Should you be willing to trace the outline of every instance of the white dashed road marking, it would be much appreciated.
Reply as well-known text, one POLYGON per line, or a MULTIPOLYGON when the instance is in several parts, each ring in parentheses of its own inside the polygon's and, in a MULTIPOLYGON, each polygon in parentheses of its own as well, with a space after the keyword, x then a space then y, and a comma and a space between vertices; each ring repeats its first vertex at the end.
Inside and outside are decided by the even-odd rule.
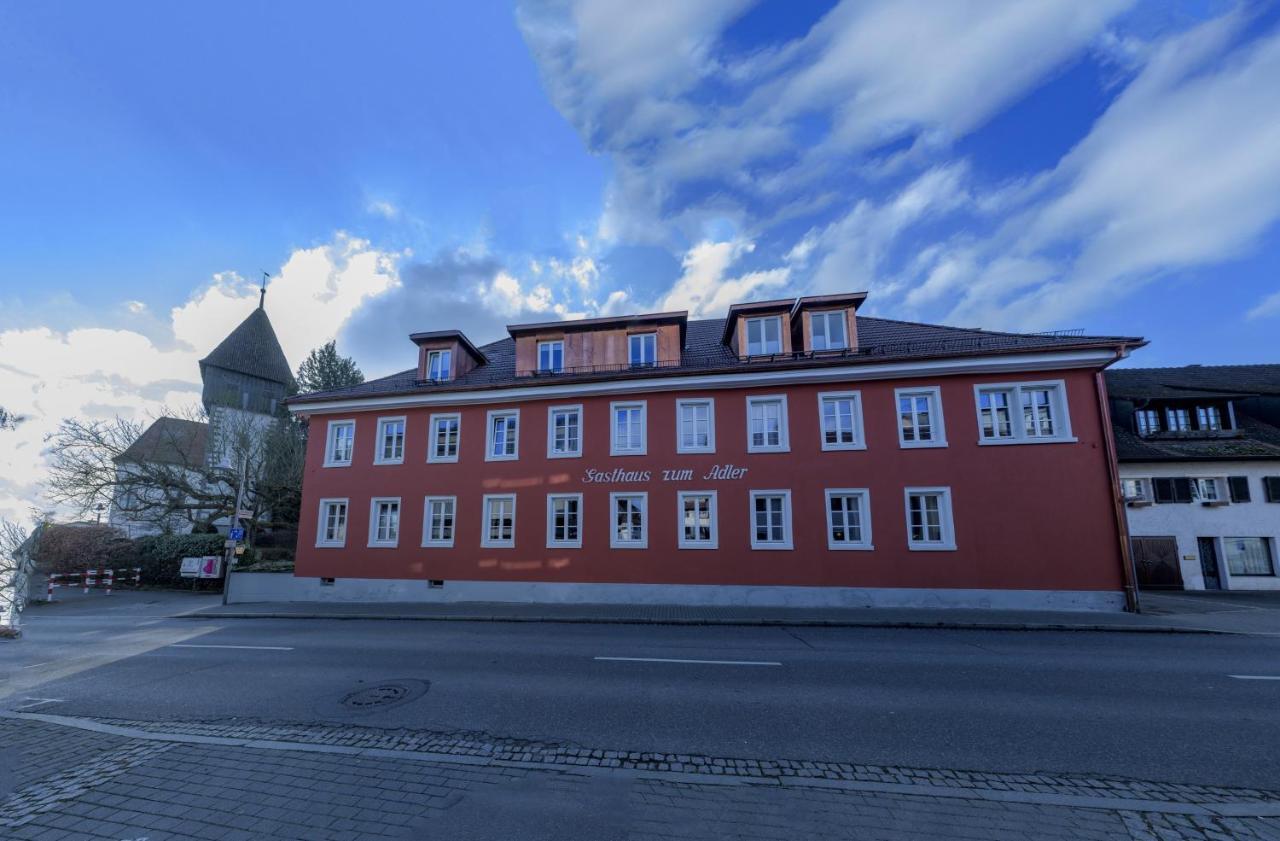
POLYGON ((1263 675, 1227 675, 1233 679, 1246 680, 1280 681, 1280 675, 1271 676, 1263 675))
POLYGON ((633 662, 700 664, 727 665, 766 666, 781 666, 782 662, 770 661, 709 660, 696 659, 653 658, 637 657, 608 657, 603 656, 592 658, 598 661, 633 662))
POLYGON ((219 649, 256 650, 287 651, 294 651, 293 647, 275 646, 237 645, 201 644, 173 644, 167 647, 176 648, 219 649))

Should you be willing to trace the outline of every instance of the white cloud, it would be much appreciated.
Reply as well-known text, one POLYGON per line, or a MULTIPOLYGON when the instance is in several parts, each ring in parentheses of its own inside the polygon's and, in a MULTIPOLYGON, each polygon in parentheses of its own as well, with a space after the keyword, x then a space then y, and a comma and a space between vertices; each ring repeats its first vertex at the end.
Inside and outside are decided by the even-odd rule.
POLYGON ((1250 320, 1269 317, 1280 316, 1280 290, 1265 297, 1256 305, 1247 312, 1246 317, 1250 320))
POLYGON ((754 250, 754 243, 742 240, 720 242, 705 241, 696 245, 685 254, 682 264, 683 274, 655 307, 661 311, 674 311, 687 310, 691 318, 702 318, 722 315, 734 303, 752 300, 764 295, 776 294, 779 287, 785 286, 790 275, 789 267, 750 272, 731 278, 726 276, 731 266, 741 258, 754 250))

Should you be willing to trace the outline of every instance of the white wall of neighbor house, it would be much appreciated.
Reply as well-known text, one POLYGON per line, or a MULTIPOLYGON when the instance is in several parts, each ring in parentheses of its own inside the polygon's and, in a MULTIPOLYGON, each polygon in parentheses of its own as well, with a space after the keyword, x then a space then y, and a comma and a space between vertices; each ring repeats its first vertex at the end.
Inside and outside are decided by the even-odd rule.
POLYGON ((1159 477, 1218 478, 1223 499, 1230 500, 1227 477, 1243 476, 1248 478, 1250 501, 1209 507, 1200 502, 1152 504, 1143 506, 1126 505, 1130 535, 1134 537, 1175 537, 1177 542, 1182 577, 1185 589, 1205 589, 1197 538, 1206 537, 1216 540, 1220 580, 1224 590, 1280 590, 1280 503, 1267 501, 1263 478, 1269 476, 1280 476, 1280 461, 1224 461, 1219 462, 1121 463, 1120 479, 1149 479, 1159 477), (1224 541, 1230 538, 1264 538, 1271 560, 1271 575, 1231 575, 1224 541))

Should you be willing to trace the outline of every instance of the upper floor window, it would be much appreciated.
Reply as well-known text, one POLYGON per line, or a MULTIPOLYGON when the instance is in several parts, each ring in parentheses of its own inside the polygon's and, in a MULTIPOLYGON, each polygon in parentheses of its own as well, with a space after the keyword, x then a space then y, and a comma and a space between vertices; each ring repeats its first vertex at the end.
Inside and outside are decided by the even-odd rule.
POLYGON ((562 340, 538 342, 538 372, 543 373, 561 373, 564 369, 564 344, 562 340))
POLYGON ((629 365, 634 366, 652 366, 657 364, 656 353, 657 338, 656 333, 646 333, 629 335, 629 365))
POLYGON ((1197 423, 1200 430, 1220 431, 1224 428, 1221 411, 1219 406, 1197 406, 1197 423))
POLYGON ((751 491, 750 496, 752 521, 751 528, 751 548, 756 549, 793 549, 791 521, 791 492, 787 490, 751 491))
POLYGON ((778 354, 782 352, 781 327, 781 318, 777 316, 746 318, 747 346, 747 354, 751 356, 778 354))
POLYGON ((895 391, 898 404, 898 427, 900 446, 909 448, 914 447, 938 447, 945 446, 946 442, 941 405, 940 388, 936 387, 914 389, 900 389, 895 391))
POLYGON ((676 401, 677 421, 677 453, 707 453, 715 451, 714 423, 714 400, 709 399, 682 399, 676 401))
POLYGON ((979 419, 980 443, 1031 443, 1075 440, 1071 437, 1064 385, 1061 381, 1049 383, 1025 383, 975 386, 979 419))
POLYGON ((789 436, 787 426, 787 405, 786 396, 747 397, 748 433, 748 452, 776 452, 789 450, 789 436))
POLYGON ((847 322, 844 310, 826 312, 811 313, 811 337, 812 349, 816 351, 827 350, 844 349, 848 347, 847 334, 847 322))
POLYGON ((1182 432, 1191 431, 1192 428, 1190 410, 1186 408, 1178 407, 1168 407, 1166 410, 1166 428, 1171 432, 1182 432))
POLYGON ((647 449, 646 434, 646 402, 611 403, 612 424, 611 429, 611 455, 644 455, 647 449))
POLYGON ((548 458, 578 457, 582 454, 581 424, 582 410, 580 405, 573 406, 553 406, 548 409, 548 458))
POLYGON ((398 464, 403 462, 405 439, 405 417, 397 418, 379 418, 378 423, 378 448, 374 464, 398 464))
POLYGON ((1160 419, 1159 412, 1153 409, 1141 409, 1135 411, 1134 417, 1137 431, 1139 435, 1144 436, 1150 435, 1160 431, 1160 419))
POLYGON ((519 410, 490 410, 488 414, 488 423, 486 447, 486 461, 513 460, 518 459, 518 436, 519 410))
POLYGON ((456 496, 429 496, 425 497, 423 547, 453 547, 454 537, 456 514, 456 496))
POLYGON ((446 463, 458 461, 458 457, 460 441, 460 426, 461 418, 459 414, 446 414, 432 415, 430 419, 431 433, 428 455, 428 462, 435 463, 446 463))
POLYGON ((369 547, 393 547, 397 545, 398 541, 400 514, 400 498, 373 498, 371 504, 369 547))
POLYGON ((1150 499, 1147 480, 1140 478, 1126 478, 1121 480, 1121 488, 1122 498, 1128 502, 1140 502, 1149 501, 1150 499))
POLYGON ((434 381, 448 381, 451 377, 451 350, 430 350, 427 355, 427 379, 434 381))
POLYGON ((1224 501, 1220 479, 1214 478, 1196 478, 1191 486, 1193 494, 1200 502, 1211 503, 1224 501))
POLYGON ((345 546, 348 511, 348 499, 321 499, 320 504, 320 513, 318 526, 317 547, 340 547, 345 546))
POLYGON ((861 449, 865 446, 862 441, 862 426, 860 408, 860 396, 857 392, 819 393, 821 436, 821 450, 838 450, 861 449))
POLYGON ((905 492, 909 550, 955 549, 954 529, 952 520, 950 488, 906 488, 905 492))
POLYGON ((355 422, 348 420, 342 421, 330 421, 328 427, 325 455, 324 466, 328 467, 339 466, 348 466, 352 463, 354 443, 355 422))

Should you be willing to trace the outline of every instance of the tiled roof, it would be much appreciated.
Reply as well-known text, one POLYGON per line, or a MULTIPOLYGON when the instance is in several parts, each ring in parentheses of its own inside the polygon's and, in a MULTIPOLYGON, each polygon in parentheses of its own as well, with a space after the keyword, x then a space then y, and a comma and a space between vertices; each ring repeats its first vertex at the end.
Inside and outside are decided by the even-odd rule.
MULTIPOLYGON (((830 364, 862 364, 914 359, 927 359, 1005 353, 1143 345, 1144 341, 1138 338, 1006 333, 932 325, 863 316, 857 316, 859 350, 846 356, 742 361, 722 341, 725 319, 688 321, 682 360, 678 366, 636 370, 557 375, 555 382, 572 382, 601 379, 643 378, 739 370, 748 365, 754 369, 808 367, 830 364)), ((445 383, 424 384, 418 381, 416 368, 347 388, 301 395, 289 400, 290 404, 413 393, 432 393, 527 385, 532 378, 515 376, 515 340, 507 338, 480 347, 489 361, 456 379, 445 383)))
POLYGON ((1165 368, 1110 368, 1106 375, 1108 391, 1111 396, 1141 399, 1167 399, 1256 394, 1280 395, 1280 364, 1260 364, 1256 365, 1206 366, 1197 365, 1165 368))
POLYGON ((277 337, 264 309, 257 308, 201 362, 201 366, 212 366, 287 385, 293 383, 292 372, 277 337))
POLYGON ((200 466, 204 463, 208 438, 209 426, 205 423, 167 417, 161 417, 151 424, 127 450, 116 458, 116 462, 145 462, 200 466))

